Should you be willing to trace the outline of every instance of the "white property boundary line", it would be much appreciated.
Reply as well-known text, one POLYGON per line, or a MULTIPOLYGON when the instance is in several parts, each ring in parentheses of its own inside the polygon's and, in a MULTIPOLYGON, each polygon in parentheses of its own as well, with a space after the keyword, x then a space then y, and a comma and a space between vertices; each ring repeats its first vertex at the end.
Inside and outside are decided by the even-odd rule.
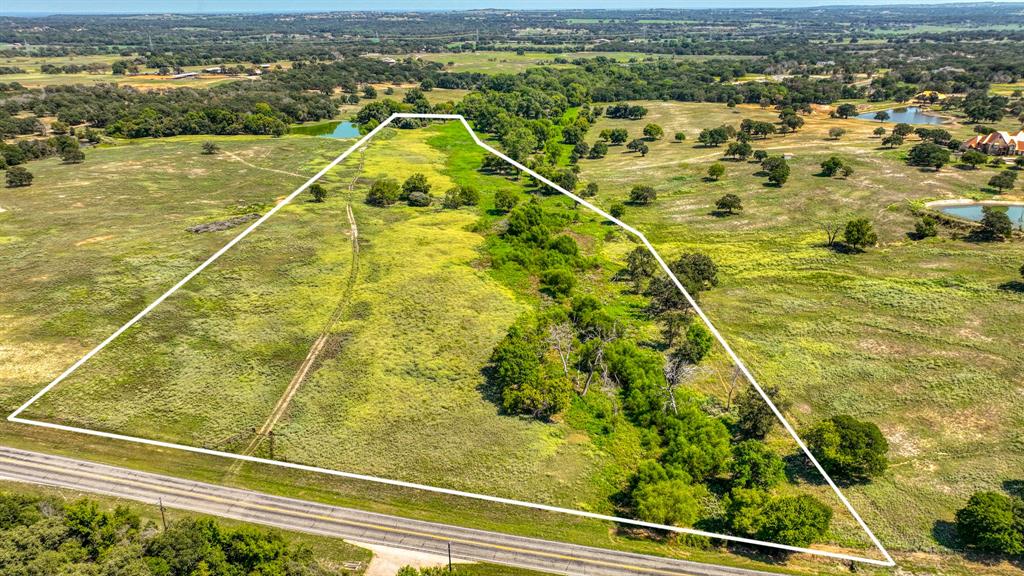
POLYGON ((693 298, 679 281, 666 263, 642 233, 483 142, 462 115, 396 113, 377 126, 225 245, 57 377, 6 418, 13 422, 125 441, 317 473, 511 505, 630 525, 688 534, 729 541, 882 566, 895 566, 894 560, 800 438, 793 428, 693 298), (753 539, 588 512, 378 477, 244 455, 21 418, 20 414, 179 289, 338 164, 369 141, 396 118, 454 120, 461 122, 477 145, 626 230, 638 238, 651 253, 746 378, 760 395, 886 560, 881 560, 827 551, 781 544, 753 539))

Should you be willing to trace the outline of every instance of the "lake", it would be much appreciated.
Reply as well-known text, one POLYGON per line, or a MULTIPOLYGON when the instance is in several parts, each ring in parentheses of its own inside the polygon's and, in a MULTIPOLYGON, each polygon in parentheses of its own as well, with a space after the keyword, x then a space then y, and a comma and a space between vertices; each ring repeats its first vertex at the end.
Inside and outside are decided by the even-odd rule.
MULTIPOLYGON (((912 106, 901 108, 893 108, 885 110, 891 117, 885 122, 900 123, 904 123, 914 125, 932 125, 943 124, 947 121, 942 117, 931 114, 917 106, 912 106)), ((873 120, 877 111, 857 115, 856 118, 869 120, 873 120)))
MULTIPOLYGON (((962 205, 939 206, 933 207, 946 215, 977 222, 981 221, 983 216, 982 209, 984 204, 964 204, 962 205)), ((1024 230, 1024 204, 1019 205, 993 205, 993 207, 1006 209, 1008 217, 1015 228, 1024 230)))
POLYGON ((293 126, 290 131, 293 134, 299 134, 337 139, 357 138, 360 135, 358 127, 352 123, 347 121, 336 121, 302 126, 293 126))

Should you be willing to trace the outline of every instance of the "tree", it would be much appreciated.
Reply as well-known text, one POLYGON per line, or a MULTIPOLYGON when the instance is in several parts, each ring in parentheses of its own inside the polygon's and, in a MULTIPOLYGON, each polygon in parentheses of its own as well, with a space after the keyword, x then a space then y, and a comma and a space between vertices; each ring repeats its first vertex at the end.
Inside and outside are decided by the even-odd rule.
POLYGON ((723 127, 718 127, 720 128, 703 129, 698 136, 698 142, 706 147, 717 147, 726 142, 729 138, 728 133, 723 127))
POLYGON ((6 177, 5 178, 7 187, 21 187, 30 186, 34 177, 28 170, 21 166, 12 166, 7 169, 6 177))
POLYGON ((327 191, 325 187, 319 183, 314 183, 309 187, 309 191, 311 194, 314 202, 319 203, 323 202, 327 195, 327 191))
MULTIPOLYGON (((667 468, 678 468, 685 472, 696 482, 701 482, 726 470, 731 451, 728 431, 720 419, 708 415, 692 402, 678 404, 676 413, 670 412, 661 415, 664 444, 662 460, 667 468)), ((665 404, 664 381, 663 377, 658 384, 657 395, 650 400, 660 403, 659 409, 664 411, 665 404)))
POLYGON ((890 119, 890 114, 886 111, 879 111, 874 114, 874 119, 883 122, 890 119))
POLYGON ((678 351, 678 356, 682 359, 692 364, 699 364, 711 350, 713 343, 713 337, 706 327, 702 323, 693 322, 687 327, 686 339, 678 351))
POLYGON ((655 189, 649 185, 635 185, 631 190, 629 196, 631 203, 642 205, 646 205, 652 203, 657 197, 655 189))
POLYGON ((857 115, 857 109, 856 105, 849 103, 845 103, 838 106, 835 112, 837 116, 844 119, 857 115))
MULTIPOLYGON (((834 127, 829 129, 829 138, 833 140, 838 140, 847 133, 846 129, 838 127, 834 127)), ((882 128, 883 134, 884 132, 884 128, 882 128)))
POLYGON ((881 474, 886 470, 888 463, 886 456, 889 449, 888 443, 877 426, 870 422, 859 421, 849 415, 838 415, 822 421, 812 427, 805 437, 807 444, 826 471, 835 476, 854 481, 866 481, 881 474))
POLYGON ((977 492, 971 496, 964 508, 957 511, 955 516, 958 537, 968 546, 986 552, 1012 555, 1024 553, 1024 503, 997 492, 977 492))
POLYGON ((381 207, 389 206, 398 201, 403 190, 396 179, 390 178, 383 178, 375 181, 366 197, 366 202, 371 205, 381 207))
POLYGON ((965 164, 969 165, 971 168, 976 169, 978 165, 983 165, 988 159, 987 155, 977 150, 970 149, 961 154, 961 161, 965 164))
POLYGON ((747 142, 731 142, 728 147, 725 155, 727 156, 736 158, 740 160, 746 160, 753 152, 751 145, 747 142))
POLYGON ((569 295, 576 283, 576 279, 572 271, 565 268, 550 268, 541 272, 540 279, 541 287, 545 290, 552 296, 556 298, 561 298, 569 295))
POLYGON ((685 141, 686 137, 686 136, 685 132, 679 131, 674 134, 674 139, 676 143, 685 141))
POLYGON ((1001 240, 1012 236, 1012 224, 1009 218, 1005 207, 989 206, 983 206, 982 209, 983 216, 981 222, 981 235, 990 240, 1001 240))
POLYGON ((635 291, 639 294, 657 269, 657 262, 651 253, 646 247, 638 246, 631 251, 627 256, 626 263, 626 274, 633 285, 635 291))
POLYGON ((1018 172, 1006 170, 993 175, 988 181, 988 185, 998 189, 1002 194, 1013 188, 1015 184, 1018 172))
POLYGON ((564 377, 554 377, 544 374, 541 359, 541 347, 538 337, 529 327, 517 324, 510 329, 506 336, 492 352, 489 376, 492 383, 501 394, 503 410, 515 414, 528 414, 538 418, 547 418, 568 406, 572 392, 571 383, 564 377))
POLYGON ((812 496, 808 495, 774 497, 762 491, 754 489, 734 489, 725 499, 727 525, 737 534, 791 546, 806 547, 818 540, 827 532, 832 516, 832 510, 812 496))
POLYGON ((663 137, 664 132, 661 126, 657 124, 653 123, 648 123, 643 129, 643 133, 646 138, 650 140, 657 140, 663 137))
POLYGON ((761 163, 768 158, 768 152, 764 150, 755 150, 753 153, 753 157, 755 161, 761 163))
POLYGON ((904 138, 909 135, 914 131, 913 127, 907 123, 898 123, 892 128, 892 133, 900 136, 904 138))
POLYGON ((707 171, 708 177, 712 180, 718 181, 725 173, 725 166, 722 164, 717 162, 708 167, 707 171))
POLYGON ((837 156, 833 155, 821 163, 822 174, 831 177, 840 172, 844 165, 844 162, 837 156))
POLYGON ((217 154, 220 150, 219 145, 214 142, 210 141, 205 141, 202 145, 202 154, 207 155, 212 155, 217 154))
POLYGON ((636 151, 640 153, 642 157, 645 157, 646 155, 649 151, 649 147, 646 143, 642 142, 637 146, 636 151))
POLYGON ((784 157, 768 157, 763 164, 766 168, 769 182, 780 187, 788 180, 790 173, 790 168, 784 157))
POLYGON ((626 142, 628 138, 628 133, 626 129, 622 128, 617 128, 610 130, 609 135, 610 142, 613 144, 618 144, 620 145, 626 142))
POLYGON ((873 134, 877 137, 881 137, 885 135, 887 130, 883 127, 879 126, 880 127, 876 127, 873 131, 873 134))
POLYGON ((871 222, 866 218, 856 218, 847 222, 844 231, 844 242, 848 245, 860 251, 869 246, 874 245, 877 241, 877 235, 874 231, 871 222))
POLYGON ((83 162, 85 158, 84 152, 77 146, 70 147, 61 152, 60 156, 63 162, 69 164, 77 164, 83 162))
POLYGON ((904 143, 904 137, 894 132, 882 140, 882 144, 887 146, 891 149, 900 146, 904 143))
POLYGON ((399 200, 408 200, 411 194, 418 192, 427 196, 431 188, 430 184, 427 180, 425 175, 421 173, 415 173, 406 179, 402 186, 402 191, 399 200))
POLYGON ((620 219, 625 213, 625 206, 621 203, 615 203, 611 205, 609 210, 609 214, 614 218, 620 219))
POLYGON ((665 525, 688 526, 693 524, 700 509, 699 499, 705 495, 706 491, 703 487, 692 485, 680 479, 666 479, 658 481, 640 484, 632 493, 637 518, 641 520, 665 525))
MULTIPOLYGON (((737 400, 737 417, 736 430, 741 438, 763 440, 772 429, 779 421, 775 414, 757 391, 752 388, 742 393, 737 400)), ((772 386, 762 388, 781 413, 787 410, 790 403, 787 397, 783 395, 779 388, 772 386)))
POLYGON ((732 214, 743 209, 741 200, 737 195, 729 193, 723 196, 716 201, 716 209, 720 211, 724 211, 732 214))
POLYGON ((908 162, 913 166, 932 167, 937 171, 949 162, 951 156, 950 152, 947 148, 931 142, 926 142, 915 145, 910 151, 908 157, 908 162))
POLYGON ((740 442, 733 447, 733 457, 730 467, 732 487, 737 488, 757 488, 768 489, 782 482, 785 478, 785 465, 781 457, 760 440, 745 440, 740 442))
POLYGON ((598 184, 595 182, 588 182, 584 189, 580 192, 580 196, 585 197, 594 197, 598 194, 599 188, 598 184))
POLYGON ((918 239, 922 239, 937 236, 938 232, 938 222, 932 215, 925 215, 915 223, 915 237, 918 239))
POLYGON ((603 141, 597 141, 590 149, 588 157, 592 159, 596 159, 603 158, 607 154, 608 150, 608 144, 603 141))
POLYGON ((495 192, 494 199, 495 209, 501 212, 506 213, 510 212, 516 206, 519 201, 519 196, 513 191, 503 188, 501 188, 495 192))

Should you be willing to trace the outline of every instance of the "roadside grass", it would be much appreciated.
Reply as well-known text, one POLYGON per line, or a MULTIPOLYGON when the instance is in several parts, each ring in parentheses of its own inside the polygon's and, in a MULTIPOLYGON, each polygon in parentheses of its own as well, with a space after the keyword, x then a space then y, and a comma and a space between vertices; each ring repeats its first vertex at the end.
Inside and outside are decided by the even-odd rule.
MULTIPOLYGON (((601 188, 595 203, 605 207, 625 199, 632 184, 654 184, 660 196, 650 207, 628 207, 624 220, 636 224, 666 257, 694 249, 710 254, 721 269, 722 286, 704 295, 705 308, 763 384, 779 385, 796 402, 790 414, 800 429, 830 415, 844 413, 878 422, 891 444, 892 469, 880 480, 846 489, 853 503, 889 547, 907 550, 941 550, 952 543, 932 534, 977 489, 1001 489, 1002 481, 1024 478, 1024 464, 1020 457, 1024 411, 1016 400, 1024 373, 1019 327, 1024 319, 1024 297, 999 286, 1015 278, 1024 256, 1021 242, 971 243, 944 229, 938 238, 912 242, 913 208, 930 199, 991 196, 980 191, 994 169, 925 171, 906 166, 902 159, 914 138, 899 151, 879 150, 878 140, 869 134, 878 123, 858 120, 837 120, 815 113, 799 133, 752 141, 753 148, 792 154, 790 180, 782 188, 766 187, 755 163, 723 161, 727 173, 719 183, 702 181, 708 165, 721 159, 724 149, 695 147, 694 136, 702 129, 745 118, 774 119, 774 115, 746 105, 732 111, 723 105, 643 102, 652 112, 641 121, 602 120, 589 132, 592 139, 602 128, 623 126, 636 135, 647 121, 661 124, 668 136, 682 129, 688 138, 682 145, 665 140, 652 143, 645 159, 614 146, 605 160, 583 160, 582 181, 597 181, 601 188), (879 233, 880 245, 857 255, 828 249, 818 221, 868 216, 879 233), (834 153, 852 164, 856 172, 847 180, 816 176, 821 161, 834 153), (743 213, 723 218, 712 214, 715 198, 731 192, 743 198, 743 213), (826 140, 829 127, 845 127, 849 132, 838 141, 826 140)), ((967 137, 970 128, 953 124, 954 137, 967 137)))

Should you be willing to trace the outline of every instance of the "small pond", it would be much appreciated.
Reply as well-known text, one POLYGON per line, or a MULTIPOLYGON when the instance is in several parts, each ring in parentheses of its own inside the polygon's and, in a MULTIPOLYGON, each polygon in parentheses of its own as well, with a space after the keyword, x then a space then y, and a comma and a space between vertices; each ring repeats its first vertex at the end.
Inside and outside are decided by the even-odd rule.
MULTIPOLYGON (((964 204, 958 205, 936 206, 934 208, 947 215, 959 218, 978 222, 982 220, 983 214, 982 209, 984 205, 976 203, 974 204, 964 204)), ((1012 224, 1015 228, 1024 230, 1024 204, 1019 205, 993 205, 993 207, 1000 209, 1005 209, 1012 224)))
POLYGON ((336 121, 302 126, 293 126, 290 133, 338 139, 354 138, 360 136, 358 127, 352 123, 347 121, 336 121))
MULTIPOLYGON (((943 124, 947 121, 943 117, 931 114, 919 107, 914 106, 899 108, 893 108, 885 110, 889 115, 889 119, 885 122, 900 123, 904 123, 914 125, 934 125, 943 124)), ((875 114, 879 111, 874 111, 858 115, 856 118, 870 120, 875 120, 875 114)))

